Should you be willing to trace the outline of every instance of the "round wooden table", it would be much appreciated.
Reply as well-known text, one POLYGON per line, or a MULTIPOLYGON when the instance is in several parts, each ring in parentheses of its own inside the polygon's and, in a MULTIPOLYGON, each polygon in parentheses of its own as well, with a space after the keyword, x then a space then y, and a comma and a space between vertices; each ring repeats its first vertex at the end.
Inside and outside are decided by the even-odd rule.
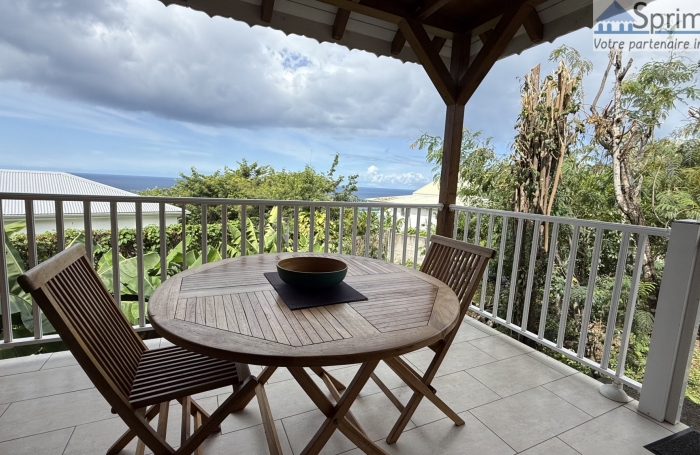
POLYGON ((303 453, 318 453, 335 429, 339 429, 352 441, 367 453, 385 453, 367 437, 348 410, 380 360, 391 358, 428 346, 444 338, 456 324, 459 314, 459 303, 453 291, 442 282, 418 271, 383 261, 355 256, 307 253, 287 253, 248 256, 218 261, 179 273, 162 284, 151 297, 148 308, 150 322, 159 334, 174 344, 198 353, 237 362, 269 366, 258 378, 262 385, 277 367, 287 367, 303 389, 328 418, 303 453), (276 263, 283 258, 310 255, 338 258, 349 265, 345 282, 367 297, 367 301, 344 303, 294 311, 290 311, 262 273, 276 271, 276 263), (320 366, 362 363, 354 379, 333 404, 307 374, 303 367, 310 367, 317 372, 324 372, 320 366))

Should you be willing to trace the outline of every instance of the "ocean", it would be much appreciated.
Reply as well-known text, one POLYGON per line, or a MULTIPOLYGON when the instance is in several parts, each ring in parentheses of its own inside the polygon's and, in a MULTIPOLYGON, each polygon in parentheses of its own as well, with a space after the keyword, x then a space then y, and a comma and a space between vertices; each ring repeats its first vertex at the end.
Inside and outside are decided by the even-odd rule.
MULTIPOLYGON (((175 184, 176 178, 151 176, 141 176, 106 174, 83 173, 73 173, 74 175, 127 191, 134 192, 139 192, 153 187, 166 188, 170 187, 175 184)), ((361 199, 396 196, 411 194, 416 189, 377 188, 379 187, 358 187, 357 196, 361 199)))

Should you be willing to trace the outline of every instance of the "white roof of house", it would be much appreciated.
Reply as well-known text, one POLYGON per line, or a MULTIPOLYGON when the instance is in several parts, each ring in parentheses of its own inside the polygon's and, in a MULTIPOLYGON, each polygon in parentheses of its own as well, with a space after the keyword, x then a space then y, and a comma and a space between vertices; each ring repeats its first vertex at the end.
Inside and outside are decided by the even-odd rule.
MULTIPOLYGON (((432 182, 418 189, 411 194, 406 195, 372 198, 368 198, 367 201, 388 202, 410 204, 418 206, 422 204, 428 205, 433 204, 438 204, 439 186, 436 182, 432 182)), ((458 197, 457 202, 458 205, 464 205, 464 201, 458 197)))
MULTIPOLYGON (((138 196, 138 195, 110 186, 64 172, 56 172, 21 170, 8 170, 0 169, 0 193, 66 194, 84 196, 138 196)), ((25 216, 25 204, 23 200, 2 199, 3 216, 25 216)), ((34 211, 36 216, 42 216, 55 215, 55 202, 36 200, 34 204, 34 211)), ((79 201, 65 201, 63 205, 64 215, 83 214, 83 203, 79 201)), ((91 202, 91 214, 110 214, 110 202, 91 202)), ((119 202, 117 206, 117 212, 121 214, 128 214, 135 213, 135 203, 119 202)), ((158 213, 159 208, 157 203, 144 203, 142 207, 143 213, 158 213)), ((165 204, 165 213, 181 213, 181 209, 172 205, 165 204)))

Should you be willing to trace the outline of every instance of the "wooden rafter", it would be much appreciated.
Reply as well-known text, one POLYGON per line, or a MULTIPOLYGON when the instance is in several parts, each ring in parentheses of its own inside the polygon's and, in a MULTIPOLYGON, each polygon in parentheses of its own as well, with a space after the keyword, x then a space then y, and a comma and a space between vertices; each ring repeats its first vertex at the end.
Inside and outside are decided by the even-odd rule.
POLYGON ((436 52, 440 53, 443 47, 447 40, 446 38, 438 36, 434 36, 432 39, 432 43, 436 51, 436 52))
POLYGON ((533 43, 537 43, 541 42, 544 38, 544 27, 542 23, 538 13, 535 8, 531 8, 531 10, 523 24, 524 27, 528 36, 533 43))
MULTIPOLYGON (((423 21, 432 15, 452 0, 426 0, 422 5, 417 8, 415 13, 411 16, 418 21, 423 21)), ((398 55, 404 47, 406 40, 400 28, 396 33, 391 45, 391 51, 392 55, 398 55)))
MULTIPOLYGON (((348 9, 339 8, 336 15, 332 30, 332 35, 333 39, 338 40, 342 40, 350 15, 351 11, 347 10, 348 9)), ((352 0, 354 2, 358 4, 359 0, 352 0)))
POLYGON ((261 20, 268 23, 271 21, 273 10, 274 4, 274 0, 262 0, 261 7, 261 20))
POLYGON ((430 16, 436 12, 452 0, 426 0, 423 5, 420 6, 417 11, 414 18, 419 21, 422 21, 430 16))
POLYGON ((525 3, 521 3, 519 7, 507 10, 501 17, 492 34, 486 41, 484 45, 475 58, 460 81, 460 92, 456 99, 457 104, 465 104, 471 97, 497 60, 499 59, 517 31, 523 24, 532 10, 531 6, 525 3))
POLYGON ((399 27, 408 42, 433 83, 447 105, 454 104, 456 96, 456 85, 448 69, 436 50, 434 44, 430 39, 422 24, 412 19, 405 19, 399 22, 399 27))
MULTIPOLYGON (((359 3, 349 0, 318 0, 318 1, 360 14, 397 24, 403 19, 413 17, 414 10, 403 4, 396 2, 384 0, 363 0, 359 3)), ((462 32, 462 23, 456 18, 452 16, 441 14, 438 12, 423 21, 424 25, 428 26, 450 39, 453 34, 462 32)))

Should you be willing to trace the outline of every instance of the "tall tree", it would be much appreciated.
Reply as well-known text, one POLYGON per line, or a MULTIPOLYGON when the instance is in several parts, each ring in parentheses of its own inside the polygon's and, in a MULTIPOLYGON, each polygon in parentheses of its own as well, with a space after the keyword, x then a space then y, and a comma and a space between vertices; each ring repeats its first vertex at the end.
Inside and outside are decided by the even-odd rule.
MULTIPOLYGON (((607 153, 612 162, 615 197, 619 208, 630 223, 636 225, 646 225, 641 193, 643 187, 644 171, 650 159, 650 151, 655 132, 678 102, 688 99, 697 99, 699 92, 693 85, 698 69, 697 64, 691 64, 673 53, 667 61, 656 61, 645 64, 638 74, 630 75, 629 71, 633 62, 632 58, 623 66, 622 50, 617 49, 610 52, 608 64, 595 99, 591 105, 588 121, 594 128, 594 139, 607 153), (599 107, 600 99, 607 85, 611 69, 613 73, 612 96, 603 109, 599 107)), ((644 281, 656 281, 656 273, 651 246, 647 243, 643 271, 644 281)))

